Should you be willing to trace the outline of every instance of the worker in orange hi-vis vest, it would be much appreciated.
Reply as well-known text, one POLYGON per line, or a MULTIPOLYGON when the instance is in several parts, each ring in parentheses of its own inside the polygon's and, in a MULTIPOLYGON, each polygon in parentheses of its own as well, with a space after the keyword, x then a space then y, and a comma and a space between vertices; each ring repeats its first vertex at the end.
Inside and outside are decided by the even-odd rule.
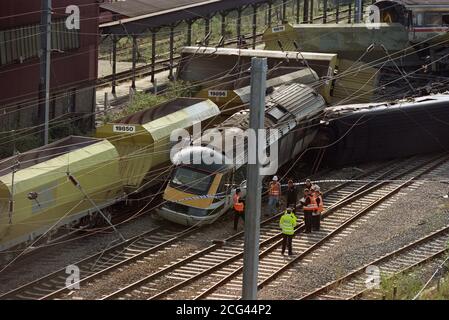
POLYGON ((321 214, 324 210, 324 207, 323 200, 320 188, 317 184, 312 187, 313 191, 313 194, 314 200, 316 204, 316 208, 317 209, 312 212, 312 230, 315 231, 320 231, 321 214))
POLYGON ((279 182, 278 181, 278 177, 276 176, 275 175, 269 185, 268 193, 269 197, 268 202, 268 213, 271 217, 277 213, 277 206, 278 206, 281 195, 281 186, 279 182))
POLYGON ((237 231, 238 223, 239 219, 245 220, 244 211, 244 202, 241 198, 240 200, 241 195, 241 191, 238 187, 233 197, 234 220, 234 230, 237 231))
POLYGON ((317 208, 315 198, 310 190, 306 188, 305 190, 304 188, 304 196, 301 200, 300 202, 302 206, 304 213, 304 217, 305 229, 304 233, 310 233, 312 230, 312 225, 313 213, 317 208))

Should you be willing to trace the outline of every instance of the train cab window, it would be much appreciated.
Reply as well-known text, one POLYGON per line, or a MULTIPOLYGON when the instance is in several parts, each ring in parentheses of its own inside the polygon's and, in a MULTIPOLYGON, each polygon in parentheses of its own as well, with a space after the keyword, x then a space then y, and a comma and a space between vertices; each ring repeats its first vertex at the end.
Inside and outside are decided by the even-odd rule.
POLYGON ((207 194, 207 193, 212 182, 213 176, 205 172, 200 172, 187 167, 178 167, 170 183, 170 185, 176 188, 181 189, 185 191, 190 193, 201 194, 207 194))

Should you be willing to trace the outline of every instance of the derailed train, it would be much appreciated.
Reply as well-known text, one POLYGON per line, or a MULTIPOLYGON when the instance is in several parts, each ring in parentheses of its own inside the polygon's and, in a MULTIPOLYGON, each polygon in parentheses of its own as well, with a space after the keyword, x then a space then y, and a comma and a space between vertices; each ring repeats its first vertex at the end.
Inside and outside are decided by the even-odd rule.
MULTIPOLYGON (((191 132, 194 123, 200 122, 203 128, 212 125, 223 134, 227 130, 246 129, 248 125, 248 111, 239 111, 223 122, 219 108, 210 100, 194 98, 180 98, 150 109, 142 111, 98 128, 96 138, 70 137, 7 159, 0 161, 0 250, 30 242, 40 235, 49 235, 60 226, 78 226, 104 219, 96 211, 124 200, 129 193, 151 185, 164 183, 171 170, 170 151, 173 144, 169 138, 174 129, 184 128, 191 132)), ((325 150, 328 163, 339 165, 373 159, 381 159, 449 149, 449 95, 445 94, 391 102, 341 106, 328 108, 324 98, 312 88, 303 84, 294 83, 270 89, 270 94, 267 98, 265 129, 275 129, 279 131, 280 166, 311 146, 316 146, 325 150)), ((224 165, 215 167, 203 164, 189 166, 181 165, 176 167, 164 194, 165 204, 159 212, 163 218, 180 224, 191 225, 212 222, 230 207, 232 194, 237 186, 245 187, 245 165, 228 165, 225 160, 224 165)), ((211 150, 204 146, 189 147, 174 158, 178 160, 211 150)), ((215 150, 216 156, 224 159, 225 155, 215 150)))
POLYGON ((329 53, 338 53, 341 58, 354 61, 359 60, 366 62, 378 62, 383 59, 396 58, 400 57, 396 63, 403 66, 412 65, 420 66, 424 63, 432 63, 443 71, 449 69, 449 59, 445 58, 449 50, 449 2, 445 0, 380 0, 369 7, 370 11, 368 16, 360 23, 349 24, 341 23, 281 25, 268 28, 264 34, 265 49, 272 50, 294 50, 297 46, 303 51, 329 53))
MULTIPOLYGON (((296 90, 294 84, 283 88, 267 100, 265 128, 276 128, 283 133, 279 139, 279 167, 296 157, 301 152, 316 149, 324 154, 317 156, 329 166, 342 166, 368 161, 387 160, 395 158, 406 157, 421 153, 442 152, 449 150, 449 93, 378 103, 347 105, 325 108, 324 99, 309 87, 303 85, 296 90), (285 103, 290 99, 303 101, 301 105, 285 103), (292 99, 293 95, 303 99, 292 99)), ((164 192, 165 203, 158 209, 159 215, 165 219, 183 225, 199 225, 211 223, 232 207, 232 197, 238 187, 246 194, 246 164, 233 163, 226 158, 230 148, 225 144, 222 149, 206 145, 207 141, 204 145, 193 145, 180 150, 173 158, 177 165, 173 171, 172 177, 164 192), (193 164, 192 159, 202 159, 203 154, 212 155, 222 165, 205 161, 193 164)), ((248 125, 248 113, 244 111, 234 115, 216 129, 223 135, 233 135, 225 130, 231 127, 246 129, 248 125)))
POLYGON ((328 166, 339 166, 359 163, 367 160, 378 161, 409 156, 420 153, 445 152, 449 151, 449 93, 377 103, 346 105, 326 108, 320 128, 319 138, 315 142, 317 146, 330 146, 323 152, 323 161, 328 166))
MULTIPOLYGON (((199 92, 198 96, 206 99, 178 99, 124 118, 98 129, 96 138, 70 137, 46 146, 0 161, 0 251, 32 241, 40 235, 50 234, 60 226, 72 226, 97 221, 97 208, 105 208, 126 198, 129 193, 165 180, 171 166, 169 155, 171 146, 169 137, 174 128, 192 129, 195 122, 211 125, 221 123, 224 116, 233 115, 216 129, 232 128, 247 128, 248 112, 234 112, 248 101, 248 69, 251 56, 267 56, 272 69, 268 81, 271 86, 266 92, 275 94, 267 98, 266 127, 280 129, 280 166, 311 146, 325 147, 328 162, 339 165, 371 159, 380 159, 448 149, 448 95, 442 95, 392 103, 353 105, 324 109, 328 105, 350 101, 368 102, 376 99, 371 93, 378 86, 376 69, 368 62, 385 55, 393 57, 412 45, 412 60, 396 59, 400 67, 438 61, 438 69, 447 70, 447 48, 448 30, 449 5, 442 0, 428 0, 440 3, 431 10, 428 5, 420 5, 418 0, 403 0, 404 5, 389 5, 389 1, 378 1, 382 22, 379 29, 368 29, 364 26, 345 25, 276 27, 265 32, 267 48, 285 51, 245 50, 217 48, 185 48, 183 54, 191 54, 195 59, 182 59, 186 65, 180 67, 178 78, 197 76, 198 80, 211 79, 208 88, 199 92), (321 28, 333 28, 333 34, 338 36, 324 41, 321 28), (367 52, 374 39, 386 42, 384 48, 374 47, 367 52), (224 70, 231 70, 227 83, 220 80, 224 70), (310 41, 302 41, 301 29, 307 30, 310 41), (409 143, 419 139, 426 139, 419 145, 409 143), (298 48, 321 53, 297 52, 298 48), (275 90, 281 83, 294 83, 275 90), (312 125, 314 129, 303 129, 304 124, 312 125), (310 35, 314 32, 319 32, 318 38, 310 35), (365 121, 357 122, 362 115, 365 121), (322 40, 313 44, 315 38, 322 40), (345 134, 351 128, 351 134, 345 134)), ((189 225, 212 222, 230 207, 231 196, 237 186, 245 186, 245 165, 227 165, 215 168, 209 165, 177 166, 164 194, 166 203, 158 214, 173 222, 189 225), (192 184, 194 178, 199 184, 192 184)), ((178 160, 209 150, 204 146, 191 148, 178 155, 178 160)), ((219 151, 216 157, 224 157, 219 151)))
POLYGON ((105 125, 97 129, 96 138, 80 137, 69 137, 0 161, 0 251, 22 244, 31 242, 41 235, 50 236, 62 226, 89 225, 102 219, 97 210, 108 207, 125 199, 128 193, 163 182, 170 166, 170 134, 176 127, 191 130, 194 123, 213 124, 221 121, 220 109, 211 100, 192 98, 180 98, 134 114, 105 125))
MULTIPOLYGON (((214 129, 221 137, 219 145, 210 146, 208 141, 193 141, 191 146, 185 146, 174 155, 173 160, 176 165, 171 179, 164 193, 164 203, 158 210, 159 215, 166 219, 176 223, 190 226, 211 223, 227 211, 232 205, 232 195, 238 187, 245 188, 246 165, 248 161, 248 142, 243 131, 249 128, 249 111, 245 110, 237 113, 214 129), (195 162, 194 159, 204 159, 204 155, 213 155, 213 163, 195 162), (231 136, 236 138, 236 143, 227 144, 231 136)), ((278 145, 277 165, 281 166, 294 159, 309 146, 314 139, 318 131, 317 125, 321 114, 326 106, 325 99, 312 88, 303 84, 292 84, 279 87, 273 94, 266 99, 265 120, 264 128, 267 132, 266 148, 268 149, 276 141, 278 145), (269 129, 277 130, 278 134, 276 139, 269 133, 269 129)))
MULTIPOLYGON (((173 131, 182 128, 192 133, 194 124, 200 123, 203 128, 216 125, 230 116, 224 104, 220 103, 220 107, 209 99, 197 98, 179 98, 125 117, 97 128, 95 138, 72 136, 0 161, 0 252, 18 245, 32 243, 42 235, 48 239, 64 226, 68 228, 93 225, 104 220, 103 216, 99 211, 127 199, 127 195, 137 192, 154 185, 163 185, 170 173, 170 151, 173 145, 170 138, 173 131)), ((275 90, 274 86, 284 82, 312 82, 317 79, 316 73, 303 67, 299 67, 272 73, 266 89, 270 92, 275 90)), ((247 99, 247 88, 240 89, 241 99, 247 99)), ((244 104, 233 106, 233 113, 242 109, 244 104)), ((298 106, 301 102, 293 97, 292 104, 298 106)), ((110 213, 105 209, 105 213, 110 219, 110 213)))

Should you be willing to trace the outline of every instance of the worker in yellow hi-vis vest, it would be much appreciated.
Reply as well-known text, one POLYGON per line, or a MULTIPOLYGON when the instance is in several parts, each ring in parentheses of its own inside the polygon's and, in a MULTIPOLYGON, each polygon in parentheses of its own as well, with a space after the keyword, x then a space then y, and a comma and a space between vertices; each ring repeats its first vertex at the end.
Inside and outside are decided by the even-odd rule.
POLYGON ((294 228, 296 227, 297 223, 297 218, 293 212, 293 208, 288 208, 283 212, 285 213, 281 216, 279 224, 282 231, 283 238, 282 243, 282 254, 286 253, 285 252, 286 246, 288 249, 288 254, 291 255, 293 254, 292 249, 292 241, 294 234, 294 228))

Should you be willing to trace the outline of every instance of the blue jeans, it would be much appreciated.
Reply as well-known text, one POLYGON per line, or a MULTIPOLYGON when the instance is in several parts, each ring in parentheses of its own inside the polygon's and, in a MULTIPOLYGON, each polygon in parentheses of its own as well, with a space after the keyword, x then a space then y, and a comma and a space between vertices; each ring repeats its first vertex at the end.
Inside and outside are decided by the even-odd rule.
POLYGON ((273 196, 269 196, 268 202, 268 206, 269 212, 267 212, 271 215, 275 215, 277 213, 277 209, 278 197, 273 196))

